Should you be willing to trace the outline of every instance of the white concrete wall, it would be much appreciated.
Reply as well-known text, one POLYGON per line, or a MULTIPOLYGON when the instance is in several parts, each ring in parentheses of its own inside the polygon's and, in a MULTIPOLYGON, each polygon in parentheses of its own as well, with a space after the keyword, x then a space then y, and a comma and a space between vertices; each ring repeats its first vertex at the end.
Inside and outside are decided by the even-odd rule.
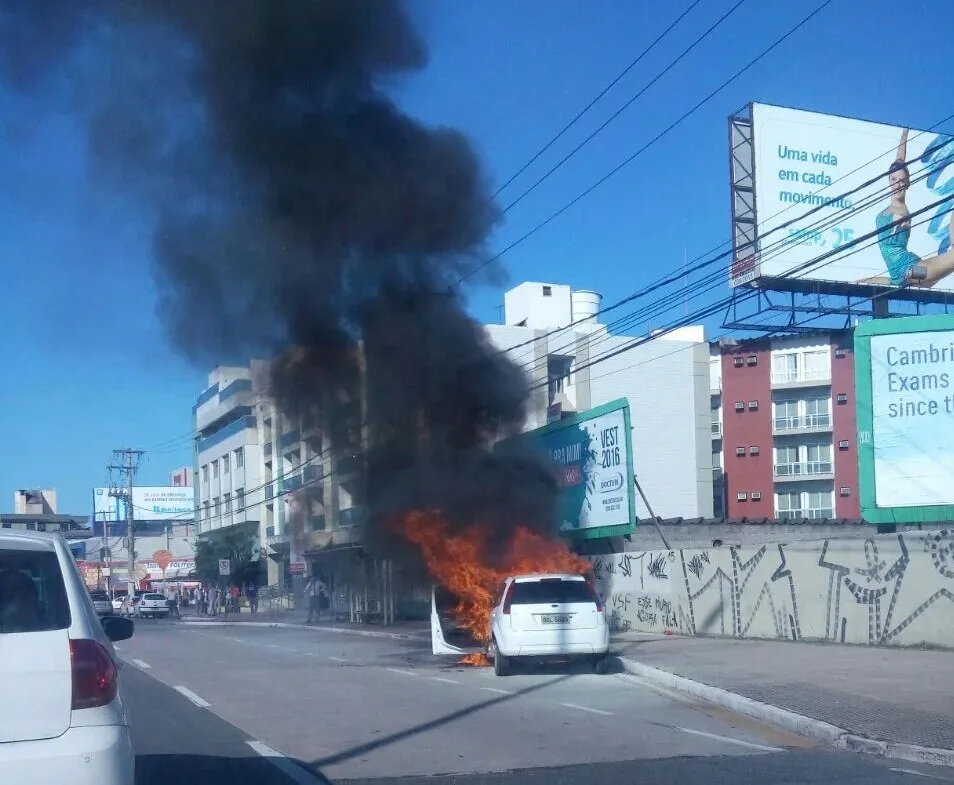
POLYGON ((614 629, 722 637, 809 640, 875 645, 954 647, 954 530, 873 536, 863 540, 826 540, 763 545, 757 548, 714 547, 706 549, 631 552, 589 557, 614 629))

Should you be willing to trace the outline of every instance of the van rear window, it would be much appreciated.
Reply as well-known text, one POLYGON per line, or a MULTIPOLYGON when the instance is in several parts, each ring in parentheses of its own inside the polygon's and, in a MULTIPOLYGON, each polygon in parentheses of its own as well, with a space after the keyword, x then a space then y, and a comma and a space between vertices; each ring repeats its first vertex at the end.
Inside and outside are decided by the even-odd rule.
POLYGON ((49 631, 68 628, 71 623, 71 615, 59 563, 55 553, 47 551, 7 550, 0 549, 0 634, 49 631))
POLYGON ((557 579, 544 579, 539 581, 527 582, 520 582, 515 584, 511 600, 512 605, 546 604, 565 603, 580 603, 595 602, 594 594, 588 585, 583 581, 572 581, 557 579))

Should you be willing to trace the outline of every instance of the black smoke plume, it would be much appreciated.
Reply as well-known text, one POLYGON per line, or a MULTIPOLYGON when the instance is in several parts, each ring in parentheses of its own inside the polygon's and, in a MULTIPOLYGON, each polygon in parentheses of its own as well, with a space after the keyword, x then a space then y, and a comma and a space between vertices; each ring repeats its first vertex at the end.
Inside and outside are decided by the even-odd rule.
MULTIPOLYGON (((7 0, 0 14, 0 59, 8 87, 37 94, 67 87, 70 101, 87 122, 92 178, 103 187, 144 206, 155 219, 155 257, 160 313, 174 343, 193 360, 206 365, 263 352, 277 357, 270 382, 278 406, 291 417, 317 414, 341 463, 364 468, 357 495, 374 523, 411 508, 440 506, 455 526, 479 521, 504 533, 517 523, 548 531, 556 517, 554 479, 545 465, 529 455, 496 456, 487 447, 497 437, 520 429, 529 392, 526 375, 491 346, 480 327, 464 313, 460 280, 484 259, 486 239, 500 218, 471 145, 455 129, 427 126, 404 114, 389 96, 401 79, 425 67, 428 54, 402 3, 387 0, 7 0)), ((489 264, 482 275, 493 280, 500 272, 489 264)))

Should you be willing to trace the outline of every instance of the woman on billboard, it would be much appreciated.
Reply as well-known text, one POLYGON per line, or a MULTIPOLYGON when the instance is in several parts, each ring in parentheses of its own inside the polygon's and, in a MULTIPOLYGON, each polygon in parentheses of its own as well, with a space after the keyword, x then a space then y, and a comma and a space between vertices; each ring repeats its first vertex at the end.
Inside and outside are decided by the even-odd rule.
POLYGON ((910 183, 910 173, 906 163, 908 129, 903 129, 896 158, 889 168, 888 172, 891 200, 888 206, 877 215, 878 244, 889 275, 864 279, 862 283, 890 285, 897 287, 931 287, 954 272, 954 210, 951 214, 951 227, 949 231, 949 246, 947 250, 935 256, 924 259, 907 249, 911 232, 910 211, 906 203, 906 196, 910 183))

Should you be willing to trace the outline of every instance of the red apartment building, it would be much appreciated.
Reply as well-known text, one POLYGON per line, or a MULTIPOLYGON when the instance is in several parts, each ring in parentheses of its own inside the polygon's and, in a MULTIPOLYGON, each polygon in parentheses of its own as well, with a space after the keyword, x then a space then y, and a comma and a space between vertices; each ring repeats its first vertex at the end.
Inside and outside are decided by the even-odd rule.
POLYGON ((729 517, 810 519, 859 517, 853 344, 850 330, 738 341, 724 340, 712 344, 710 362, 711 419, 715 506, 715 515, 729 517))

